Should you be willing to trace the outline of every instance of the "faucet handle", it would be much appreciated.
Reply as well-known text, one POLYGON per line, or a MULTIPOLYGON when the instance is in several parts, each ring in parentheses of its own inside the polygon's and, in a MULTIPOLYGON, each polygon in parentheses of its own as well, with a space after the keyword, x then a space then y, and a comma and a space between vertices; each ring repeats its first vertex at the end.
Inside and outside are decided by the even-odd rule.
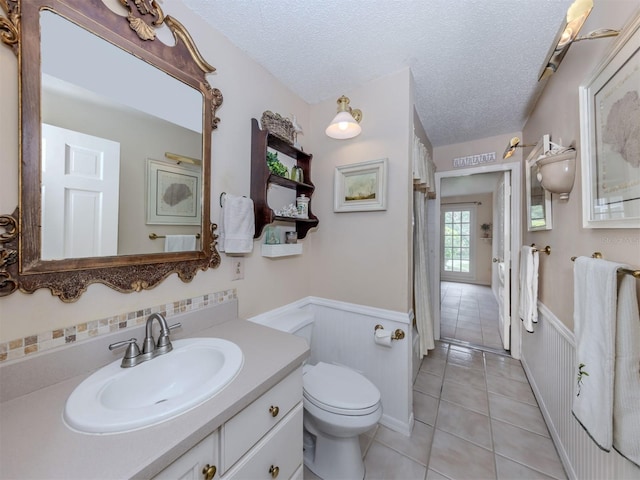
POLYGON ((174 330, 174 329, 182 327, 182 326, 181 322, 178 322, 174 324, 169 326, 168 327, 169 330, 174 330))
POLYGON ((135 360, 141 353, 139 348, 137 344, 137 338, 131 338, 131 339, 113 343, 109 345, 108 349, 113 350, 119 348, 123 346, 128 345, 127 349, 123 358, 121 366, 124 368, 135 366, 137 362, 135 360))
POLYGON ((180 322, 178 323, 168 326, 166 331, 162 332, 157 341, 156 350, 158 354, 167 353, 173 349, 169 336, 169 332, 174 329, 178 328, 182 326, 180 322))
POLYGON ((113 350, 121 347, 127 345, 128 345, 130 349, 132 347, 136 348, 137 346, 137 339, 135 338, 130 338, 132 339, 117 342, 113 343, 108 346, 109 350, 113 350))

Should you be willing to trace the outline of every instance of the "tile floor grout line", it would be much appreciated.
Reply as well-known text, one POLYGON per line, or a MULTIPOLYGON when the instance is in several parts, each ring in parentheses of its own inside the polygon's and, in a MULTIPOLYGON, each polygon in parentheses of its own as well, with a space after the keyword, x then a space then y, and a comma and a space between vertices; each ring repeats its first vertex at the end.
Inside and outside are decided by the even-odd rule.
POLYGON ((485 380, 486 393, 488 414, 489 420, 489 430, 492 448, 494 469, 495 475, 496 480, 498 479, 498 469, 496 457, 495 444, 493 429, 492 416, 491 412, 492 412, 491 404, 489 394, 489 387, 487 377, 488 373, 487 368, 487 359, 486 354, 484 351, 482 354, 484 368, 485 380))

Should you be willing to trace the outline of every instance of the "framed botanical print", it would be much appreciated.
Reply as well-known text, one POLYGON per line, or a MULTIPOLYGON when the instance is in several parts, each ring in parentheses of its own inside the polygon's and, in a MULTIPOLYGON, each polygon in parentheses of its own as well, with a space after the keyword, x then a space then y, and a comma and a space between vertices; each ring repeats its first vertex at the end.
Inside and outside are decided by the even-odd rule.
POLYGON ((201 171, 199 167, 194 168, 147 159, 147 224, 184 225, 201 225, 201 192, 202 184, 201 171))
POLYGON ((583 227, 588 228, 640 228, 640 15, 622 31, 615 47, 584 85, 579 88, 580 100, 583 209, 583 227))

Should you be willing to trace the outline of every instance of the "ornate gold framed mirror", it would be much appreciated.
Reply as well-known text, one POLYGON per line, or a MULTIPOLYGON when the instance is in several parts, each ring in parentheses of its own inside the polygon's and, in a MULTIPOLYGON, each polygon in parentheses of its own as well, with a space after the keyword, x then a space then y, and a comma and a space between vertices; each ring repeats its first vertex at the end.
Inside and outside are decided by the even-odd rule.
POLYGON ((20 91, 20 182, 19 205, 13 213, 0 216, 0 297, 20 290, 28 294, 45 287, 65 302, 76 301, 91 283, 102 283, 123 293, 152 288, 173 272, 188 283, 198 271, 217 267, 221 260, 216 248, 215 224, 210 223, 211 133, 217 126, 216 112, 222 102, 222 93, 209 85, 206 75, 215 71, 201 56, 187 30, 174 18, 165 14, 154 0, 0 0, 0 39, 17 54, 20 91), (157 238, 167 235, 182 235, 196 239, 194 246, 163 250, 157 238))

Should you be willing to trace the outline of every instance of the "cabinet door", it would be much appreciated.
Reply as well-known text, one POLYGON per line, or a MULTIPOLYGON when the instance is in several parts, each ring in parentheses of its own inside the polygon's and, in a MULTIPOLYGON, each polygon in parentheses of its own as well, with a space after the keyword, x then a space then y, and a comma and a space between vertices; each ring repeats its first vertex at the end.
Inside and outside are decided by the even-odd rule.
MULTIPOLYGON (((176 460, 170 465, 156 476, 153 480, 203 480, 207 477, 203 471, 212 466, 217 469, 218 465, 218 432, 217 430, 199 443, 176 460)), ((210 478, 216 479, 219 478, 219 474, 217 473, 210 478)))
POLYGON ((293 408, 302 400, 302 369, 298 368, 238 414, 223 425, 221 430, 222 446, 222 468, 225 472, 234 464, 293 408))
POLYGON ((303 434, 303 407, 301 402, 245 456, 228 472, 224 475, 223 480, 235 479, 242 480, 266 480, 279 479, 288 480, 298 472, 303 460, 302 438, 303 434))

